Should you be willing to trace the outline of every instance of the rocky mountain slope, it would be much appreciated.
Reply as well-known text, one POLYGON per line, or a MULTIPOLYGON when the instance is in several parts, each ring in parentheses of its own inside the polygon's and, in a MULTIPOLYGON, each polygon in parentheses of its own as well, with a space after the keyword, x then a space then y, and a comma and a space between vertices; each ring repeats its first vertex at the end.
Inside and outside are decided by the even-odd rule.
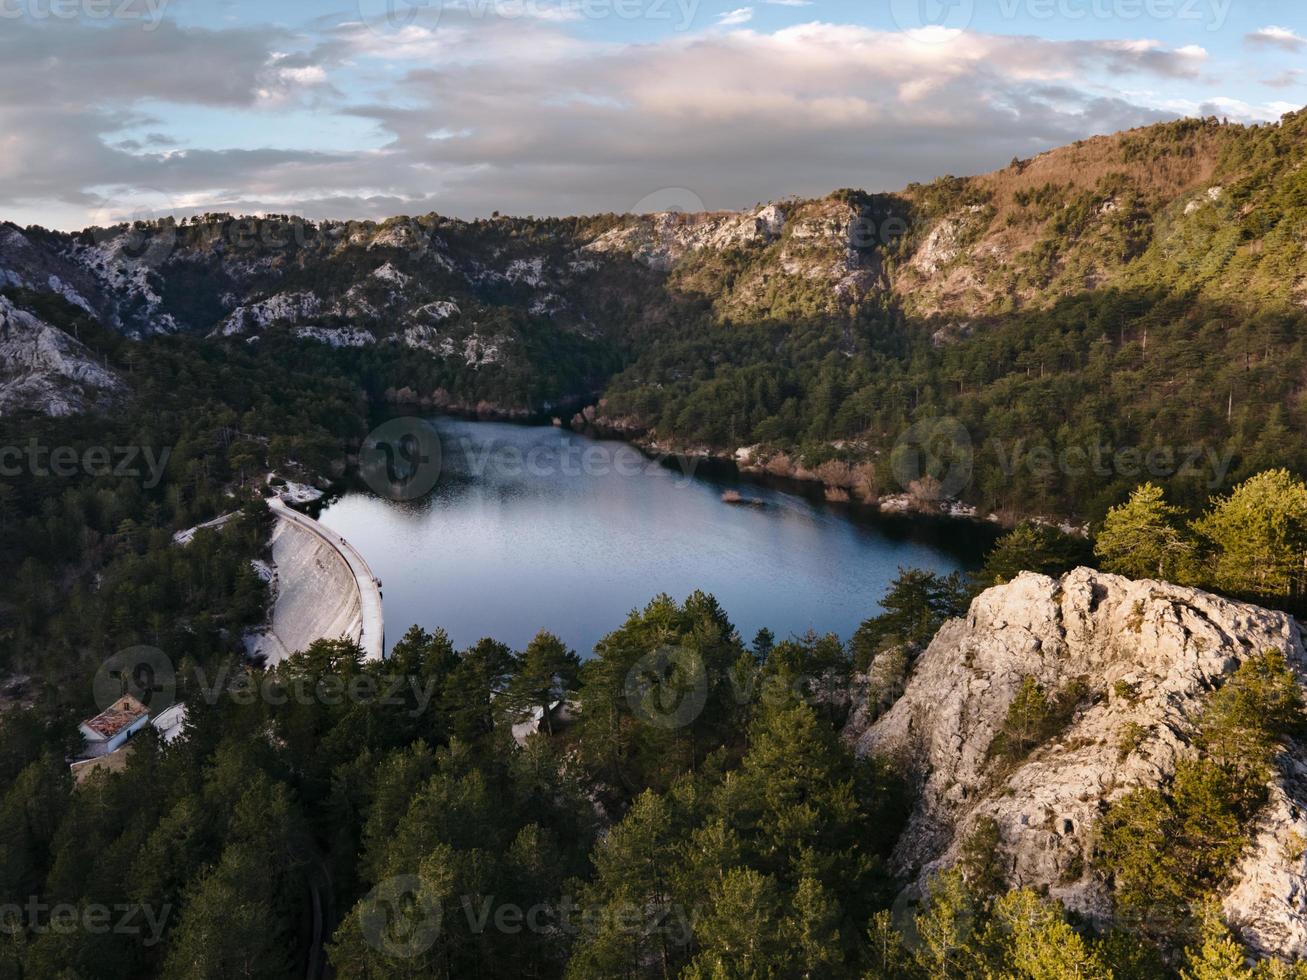
MULTIPOLYGON (((882 265, 859 240, 859 210, 845 201, 776 203, 744 214, 617 216, 560 220, 502 219, 468 223, 432 215, 382 222, 307 223, 291 217, 241 219, 220 215, 91 229, 72 235, 0 225, 0 288, 56 295, 74 315, 84 315, 135 339, 183 331, 252 344, 270 330, 336 348, 385 347, 439 363, 452 388, 469 401, 496 396, 497 378, 538 374, 542 396, 529 406, 518 389, 512 408, 535 408, 600 392, 627 352, 657 335, 661 325, 706 308, 741 317, 766 315, 778 283, 799 282, 824 297, 828 313, 886 286, 882 265), (703 255, 746 255, 748 268, 729 282, 700 266, 703 255), (570 352, 598 367, 577 372, 553 371, 555 356, 570 352)), ((449 393, 419 392, 417 396, 450 402, 449 393)))
MULTIPOLYGON (((871 724, 864 709, 851 721, 848 733, 860 753, 886 754, 903 760, 920 785, 920 798, 895 853, 896 871, 913 882, 904 899, 919 893, 931 874, 958 861, 968 839, 982 824, 997 828, 995 856, 1007 885, 1036 887, 1099 925, 1112 920, 1112 889, 1091 866, 1102 816, 1111 804, 1133 789, 1162 786, 1173 776, 1178 760, 1195 754, 1195 726, 1210 695, 1249 657, 1272 650, 1281 652, 1300 681, 1307 680, 1303 630, 1293 618, 1183 587, 1078 569, 1059 581, 1029 572, 976 598, 965 618, 946 623, 917 662, 900 699, 871 724), (1057 732, 1014 764, 992 753, 1015 699, 1029 677, 1047 692, 1076 692, 1074 710, 1057 732)), ((1307 956, 1307 854, 1291 842, 1307 838, 1307 747, 1294 742, 1280 754, 1269 800, 1221 897, 1226 915, 1253 949, 1289 957, 1307 956)))
MULTIPOLYGON (((1143 361, 1159 334, 1137 320, 1165 296, 1176 302, 1163 320, 1222 347, 1219 359, 1175 366, 1191 375, 1232 361, 1237 346, 1248 370, 1274 373, 1242 385, 1300 413, 1305 403, 1285 347, 1307 305, 1307 112, 1269 126, 1241 127, 1210 120, 1187 120, 1088 140, 1021 161, 993 174, 915 184, 894 195, 842 190, 820 200, 782 200, 740 212, 461 221, 431 215, 380 222, 307 222, 287 216, 202 215, 64 234, 0 224, 0 290, 56 295, 70 310, 134 338, 182 331, 253 346, 270 333, 309 345, 383 354, 397 392, 427 403, 542 411, 608 394, 593 422, 730 454, 752 444, 791 454, 817 444, 861 447, 861 459, 874 459, 924 398, 963 400, 981 385, 1085 369, 1094 352, 1039 315, 1088 319, 1115 351, 1143 361), (885 358, 917 374, 884 391, 871 388, 885 358), (1228 328, 1253 316, 1286 320, 1242 339, 1228 328), (747 374, 769 368, 794 369, 771 383, 747 374), (1059 311, 1086 298, 1102 305, 1080 313, 1059 311)), ((1180 389, 1184 379, 1150 366, 1151 390, 1180 389)), ((29 408, 51 409, 34 388, 29 408)), ((1123 417, 1109 405, 1092 422, 1123 417)), ((1224 385, 1203 377, 1202 391, 1224 385)), ((954 415, 966 405, 940 405, 954 415)))
POLYGON ((80 412, 92 406, 107 404, 124 389, 121 378, 98 363, 87 348, 63 331, 18 308, 0 295, 0 416, 36 405, 49 416, 66 416, 80 412))

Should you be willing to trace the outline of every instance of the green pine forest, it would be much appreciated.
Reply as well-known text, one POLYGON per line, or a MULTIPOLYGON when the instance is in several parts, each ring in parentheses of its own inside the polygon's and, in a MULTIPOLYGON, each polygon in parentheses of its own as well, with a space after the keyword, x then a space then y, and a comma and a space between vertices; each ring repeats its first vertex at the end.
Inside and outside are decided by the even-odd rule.
MULTIPOLYGON (((853 676, 868 670, 871 705, 888 707, 934 633, 979 591, 1031 570, 1057 575, 1080 565, 1186 584, 1300 613, 1307 593, 1307 315, 1301 290, 1307 207, 1307 114, 1268 128, 1189 120, 1058 152, 1033 190, 1021 183, 1038 162, 1018 160, 1002 174, 916 185, 897 196, 841 192, 830 200, 908 218, 904 235, 873 244, 894 287, 845 306, 812 281, 777 275, 763 293, 745 284, 776 255, 750 248, 685 258, 662 280, 627 269, 591 300, 596 331, 560 330, 488 292, 464 298, 513 335, 516 355, 478 373, 390 346, 338 351, 271 329, 256 347, 196 332, 129 340, 52 294, 5 288, 7 299, 73 334, 126 381, 130 394, 112 409, 68 418, 0 417, 0 445, 168 447, 161 481, 89 474, 0 479, 0 676, 26 678, 23 697, 0 713, 0 905, 149 907, 162 917, 134 932, 0 925, 0 978, 483 977, 1211 978, 1307 977, 1303 965, 1252 961, 1214 902, 1267 799, 1267 777, 1288 739, 1304 734, 1303 693, 1282 657, 1254 657, 1207 700, 1200 751, 1162 789, 1132 792, 1105 812, 1093 867, 1111 885, 1117 928, 1097 931, 1031 889, 1004 891, 982 829, 918 904, 904 907, 888 863, 915 791, 893 759, 856 758, 842 738, 853 676), (975 453, 963 500, 1003 518, 1006 530, 975 575, 945 578, 906 568, 853 636, 741 637, 712 595, 654 596, 590 650, 572 651, 546 632, 521 651, 488 638, 459 651, 442 632, 410 628, 385 664, 364 663, 357 647, 323 640, 272 669, 243 661, 241 635, 265 617, 269 594, 249 563, 265 554, 270 522, 258 485, 269 470, 340 479, 388 391, 407 387, 534 413, 598 401, 597 424, 685 448, 759 446, 813 470, 833 461, 869 468, 875 494, 897 493, 891 447, 908 424, 942 416, 962 421, 975 453), (92 675, 108 655, 139 643, 171 652, 190 727, 173 745, 141 733, 124 769, 73 786, 66 759, 81 745, 76 724, 92 713, 92 675), (1003 269, 977 269, 965 298, 908 289, 927 227, 962 208, 981 224, 959 236, 1024 235, 1030 246, 1003 269), (1197 449, 1223 467, 1100 473, 1006 465, 1013 448, 1197 449), (631 670, 670 646, 690 658, 658 666, 661 684, 683 697, 705 676, 703 710, 682 727, 653 724, 625 689, 631 670), (576 721, 516 746, 508 729, 538 705, 571 699, 576 721), (410 680, 394 697, 270 699, 250 691, 384 689, 391 675, 410 680), (1197 210, 1164 179, 1186 166, 1223 191, 1197 210), (179 549, 172 534, 235 508, 241 517, 179 549), (1033 515, 1088 524, 1088 536, 1068 535, 1033 515)), ((456 246, 561 249, 620 222, 609 216, 563 221, 502 219, 442 229, 456 246)), ((1057 732, 1079 695, 1029 683, 990 754, 1017 760, 1057 732)), ((168 273, 166 301, 197 324, 212 325, 216 290, 196 262, 168 273)), ((330 290, 338 265, 304 263, 295 274, 330 290)))

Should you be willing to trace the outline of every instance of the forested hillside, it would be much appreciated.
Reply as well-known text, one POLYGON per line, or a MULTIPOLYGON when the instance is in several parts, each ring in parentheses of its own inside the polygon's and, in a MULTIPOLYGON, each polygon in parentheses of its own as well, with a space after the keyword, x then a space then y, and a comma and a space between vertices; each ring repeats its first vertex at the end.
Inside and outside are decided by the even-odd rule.
POLYGON ((1275 462, 1301 470, 1307 462, 1298 432, 1304 424, 1304 289, 1307 283, 1307 121, 1301 114, 1256 130, 1197 119, 1091 140, 1023 161, 992 175, 912 186, 900 198, 907 231, 884 248, 886 289, 841 314, 816 310, 761 319, 719 313, 711 324, 685 324, 645 352, 610 384, 601 418, 648 427, 662 438, 729 449, 760 444, 753 457, 772 457, 778 473, 813 468, 830 459, 877 459, 877 492, 902 492, 889 461, 896 439, 922 417, 953 416, 964 424, 974 455, 974 478, 961 493, 984 512, 1003 509, 1097 519, 1144 474, 1149 451, 1160 452, 1147 475, 1165 481, 1186 504, 1275 462), (1091 467, 1084 459, 1099 448, 1107 467, 1091 467), (1031 454, 1046 452, 1056 463, 1031 465, 1031 454), (1113 458, 1123 449, 1141 456, 1122 465, 1113 458))
MULTIPOLYGON (((372 396, 499 415, 564 414, 600 398, 587 423, 647 440, 728 455, 748 446, 752 463, 778 473, 813 477, 822 463, 866 464, 858 481, 824 479, 869 501, 909 489, 892 465, 892 447, 913 422, 946 415, 962 421, 974 456, 974 478, 951 490, 982 513, 1044 514, 1093 521, 1146 475, 1191 504, 1269 465, 1307 466, 1298 432, 1304 423, 1304 318, 1307 300, 1307 114, 1258 128, 1195 119, 1084 141, 976 178, 949 177, 886 195, 844 190, 818 201, 780 201, 748 212, 462 222, 433 215, 382 222, 312 224, 285 215, 246 220, 215 214, 64 235, 9 226, 0 238, 0 276, 11 302, 30 314, 57 300, 130 337, 193 332, 227 348, 282 334, 322 350, 305 361, 343 365, 372 396), (1045 454, 1106 454, 1106 467, 1031 464, 1045 454), (1157 450, 1150 464, 1114 457, 1157 450)), ((1 371, 14 402, 49 411, 96 400, 75 357, 32 368, 16 339, 1 371)))
POLYGON ((324 223, 210 215, 69 234, 0 227, 0 463, 19 468, 0 490, 0 852, 0 977, 483 977, 1260 978, 1301 976, 1307 941, 1307 781, 1303 776, 1305 639, 1292 617, 1239 603, 1295 609, 1304 597, 1307 171, 1307 113, 1256 129, 1194 120, 1083 142, 985 176, 713 214, 324 223), (585 652, 542 633, 523 651, 488 638, 458 650, 441 631, 408 630, 386 662, 366 662, 352 643, 323 640, 270 669, 245 657, 242 634, 266 615, 267 473, 308 480, 346 474, 376 405, 390 400, 491 415, 554 414, 665 446, 721 453, 762 471, 822 480, 835 498, 940 509, 959 500, 1007 519, 1036 513, 1090 521, 1093 541, 1028 521, 1001 538, 974 580, 906 570, 855 636, 742 637, 713 596, 655 597, 585 652), (143 729, 121 769, 76 781, 69 769, 105 658, 139 644, 164 649, 188 723, 171 743, 143 729), (906 479, 904 440, 914 432, 938 463, 906 479), (236 516, 181 546, 173 535, 221 513, 236 516))

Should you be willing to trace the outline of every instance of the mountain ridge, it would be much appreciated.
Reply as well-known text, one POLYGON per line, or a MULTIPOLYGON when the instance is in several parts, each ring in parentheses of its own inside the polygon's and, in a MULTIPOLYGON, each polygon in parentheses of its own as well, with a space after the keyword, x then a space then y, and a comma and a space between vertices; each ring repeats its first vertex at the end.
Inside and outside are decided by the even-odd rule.
MULTIPOLYGON (((1134 420, 1129 407, 1181 393, 1203 416, 1180 427, 1250 444, 1247 429, 1304 420, 1304 321, 1307 311, 1307 111, 1259 127, 1192 118, 1085 140, 976 177, 946 177, 886 195, 843 189, 820 199, 785 199, 742 211, 463 221, 432 215, 375 222, 307 222, 281 214, 248 219, 212 214, 65 233, 0 225, 0 280, 14 303, 22 291, 49 296, 66 307, 57 329, 83 316, 134 339, 183 332, 254 345, 271 336, 335 350, 364 365, 372 398, 399 391, 420 404, 484 406, 514 417, 601 398, 587 422, 602 431, 641 436, 678 449, 751 458, 786 474, 810 472, 830 460, 878 467, 869 500, 898 491, 888 459, 896 437, 922 414, 959 416, 977 441, 996 434, 991 420, 1015 397, 1061 401, 1045 415, 1059 426, 1146 446, 1165 431, 1134 420)), ((1067 506, 1078 492, 1060 486, 1039 506, 1081 517, 1102 507, 1067 506)), ((1000 437, 1057 443, 1067 436, 1032 423, 1000 437)), ((1014 501, 983 488, 972 493, 972 506, 1001 512, 1014 501)))

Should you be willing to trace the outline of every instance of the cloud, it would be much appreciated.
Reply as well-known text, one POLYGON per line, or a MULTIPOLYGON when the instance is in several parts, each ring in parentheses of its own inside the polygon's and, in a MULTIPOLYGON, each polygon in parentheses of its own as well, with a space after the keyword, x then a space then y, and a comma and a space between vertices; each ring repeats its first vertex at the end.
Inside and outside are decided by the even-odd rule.
POLYGON ((1263 80, 1262 84, 1274 88, 1289 88, 1303 83, 1304 73, 1302 69, 1291 68, 1284 71, 1275 76, 1263 80))
MULTIPOLYGON (((624 211, 661 188, 688 187, 711 207, 738 207, 791 194, 816 195, 844 185, 884 191, 947 173, 980 172, 1078 138, 1207 110, 1122 92, 1121 78, 1187 80, 1199 77, 1209 58, 1201 47, 1169 48, 1156 41, 1066 41, 960 32, 926 45, 904 33, 816 21, 767 32, 745 25, 752 6, 726 12, 717 22, 736 29, 676 32, 642 43, 580 38, 561 19, 488 17, 447 5, 436 21, 417 19, 386 34, 357 21, 322 25, 311 36, 278 30, 189 31, 166 22, 153 34, 67 28, 57 35, 12 24, 0 38, 0 214, 37 221, 48 215, 153 206, 301 212, 311 217, 374 217, 431 210, 464 217, 500 212, 554 214, 624 211), (169 126, 188 106, 217 107, 284 148, 207 149, 195 134, 179 144, 169 126), (277 116, 287 106, 312 106, 324 129, 371 125, 384 135, 369 148, 321 153, 281 137, 277 116)), ((1229 114, 1265 115, 1270 107, 1229 105, 1229 114)))
POLYGON ((1223 117, 1237 123, 1254 124, 1273 122, 1300 107, 1283 101, 1274 101, 1260 104, 1250 103, 1242 99, 1225 96, 1214 96, 1202 101, 1174 100, 1168 104, 1178 114, 1196 117, 1223 117))
POLYGON ((1092 59, 1095 54, 1102 57, 1113 70, 1123 72, 1142 71, 1173 78, 1194 78, 1198 76, 1209 56, 1207 50, 1195 44, 1169 50, 1154 40, 1132 40, 1126 41, 1070 42, 1070 46, 1082 48, 1081 57, 1092 59))
POLYGON ((1244 38, 1248 43, 1258 45, 1275 46, 1288 51, 1297 52, 1307 46, 1307 39, 1288 28, 1277 26, 1267 26, 1249 34, 1244 38))
POLYGON ((741 7, 718 15, 718 24, 722 26, 734 26, 741 25, 748 22, 752 19, 754 11, 753 7, 741 7))
POLYGON ((687 186, 713 206, 739 206, 789 193, 816 194, 847 184, 889 189, 946 172, 978 171, 1090 133, 1152 122, 1170 114, 1077 90, 1075 81, 1090 68, 1176 73, 1186 59, 1159 48, 1131 51, 1089 42, 1071 45, 965 34, 942 49, 923 46, 901 35, 839 25, 805 24, 767 34, 748 30, 623 47, 513 70, 512 85, 494 83, 501 67, 487 62, 412 72, 401 87, 406 100, 422 107, 356 106, 396 136, 391 149, 444 181, 437 195, 466 209, 544 212, 624 210, 660 187, 687 186), (436 141, 415 138, 430 133, 432 118, 461 137, 436 141))

